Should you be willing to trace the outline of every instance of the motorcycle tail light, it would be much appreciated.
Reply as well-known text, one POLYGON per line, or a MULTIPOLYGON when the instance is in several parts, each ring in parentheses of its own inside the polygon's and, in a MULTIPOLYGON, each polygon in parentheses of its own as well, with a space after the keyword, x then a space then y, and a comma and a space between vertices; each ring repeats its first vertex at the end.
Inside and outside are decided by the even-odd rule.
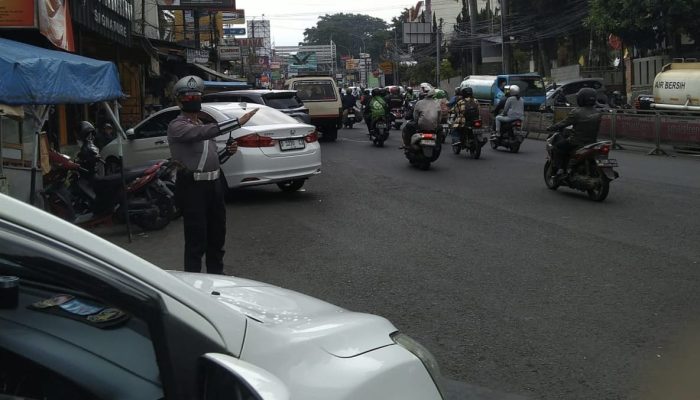
POLYGON ((318 135, 316 131, 313 131, 304 137, 304 139, 306 143, 310 143, 317 142, 318 140, 318 135))
POLYGON ((477 128, 481 128, 482 126, 482 121, 480 120, 475 120, 473 124, 474 127, 477 128))
POLYGON ((421 136, 422 139, 432 139, 434 138, 434 134, 430 133, 423 133, 421 136))
POLYGON ((598 148, 599 153, 603 154, 604 155, 608 155, 610 151, 610 145, 606 144, 602 145, 598 148))
POLYGON ((522 124, 522 122, 520 121, 516 121, 512 124, 516 127, 520 127, 522 124))
POLYGON ((276 144, 276 140, 266 136, 261 136, 257 134, 249 134, 236 139, 239 147, 253 148, 262 147, 274 147, 276 144))

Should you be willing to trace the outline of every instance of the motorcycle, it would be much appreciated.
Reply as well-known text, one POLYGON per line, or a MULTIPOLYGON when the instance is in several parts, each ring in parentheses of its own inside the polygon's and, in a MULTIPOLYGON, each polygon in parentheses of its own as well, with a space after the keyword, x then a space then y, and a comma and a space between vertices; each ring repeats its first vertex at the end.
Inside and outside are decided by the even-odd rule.
POLYGON ((396 107, 398 108, 392 108, 390 112, 391 116, 391 123, 394 127, 395 129, 400 130, 404 122, 404 110, 400 107, 396 107))
POLYGON ((124 210, 128 209, 129 219, 144 230, 159 230, 168 225, 176 209, 172 190, 157 176, 171 174, 167 169, 175 167, 167 165, 166 159, 155 164, 124 170, 125 189, 122 184, 121 174, 114 174, 103 176, 96 174, 79 163, 79 157, 75 162, 65 155, 50 149, 48 157, 53 169, 46 178, 47 186, 41 192, 46 210, 81 227, 90 227, 105 223, 109 223, 114 219, 121 221, 125 220, 126 214, 124 210), (123 202, 124 194, 126 194, 126 209, 123 202))
POLYGON ((420 131, 413 134, 410 139, 410 145, 404 149, 404 153, 410 164, 419 168, 422 170, 428 170, 432 162, 436 161, 441 153, 442 141, 440 133, 428 131, 420 131))
POLYGON ((465 127, 461 132, 460 137, 453 137, 452 149, 454 154, 459 155, 462 149, 466 150, 472 159, 479 159, 481 154, 481 148, 485 145, 488 140, 485 136, 482 129, 482 119, 479 119, 471 121, 471 126, 465 127))
POLYGON ((388 139, 389 135, 389 125, 386 116, 382 116, 373 122, 373 127, 368 136, 375 146, 380 147, 384 147, 384 142, 388 139))
POLYGON ((508 148, 511 153, 518 153, 519 150, 522 143, 529 133, 522 130, 522 120, 516 120, 511 122, 503 122, 501 125, 501 131, 500 136, 494 133, 490 138, 491 147, 495 150, 500 146, 508 148))
POLYGON ((617 160, 609 158, 609 153, 613 143, 609 141, 600 141, 585 146, 575 151, 568 160, 567 169, 569 173, 560 177, 556 177, 553 165, 554 147, 559 140, 564 140, 564 133, 558 131, 548 138, 546 142, 547 160, 544 167, 544 178, 546 186, 551 190, 555 190, 560 186, 567 186, 573 189, 586 192, 589 198, 595 201, 602 201, 608 196, 610 182, 620 176, 613 168, 618 166, 617 160))
POLYGON ((354 106, 354 107, 347 109, 347 114, 344 119, 343 123, 346 128, 352 129, 354 124, 362 122, 363 119, 362 114, 363 114, 361 106, 354 106))

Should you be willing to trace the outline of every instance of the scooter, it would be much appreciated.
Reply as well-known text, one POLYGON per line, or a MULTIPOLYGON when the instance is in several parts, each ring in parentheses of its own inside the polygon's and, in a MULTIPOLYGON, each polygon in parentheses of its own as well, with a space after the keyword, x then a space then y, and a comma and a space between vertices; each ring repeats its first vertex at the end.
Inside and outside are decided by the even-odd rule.
POLYGON ((400 130, 404 122, 404 112, 403 108, 399 107, 396 107, 391 109, 390 114, 391 112, 392 119, 391 123, 392 123, 394 128, 398 130, 400 130))
POLYGON ((481 148, 485 145, 488 140, 482 129, 482 119, 472 120, 470 126, 464 128, 461 132, 460 138, 453 136, 452 150, 454 154, 459 155, 462 149, 466 150, 471 158, 475 159, 479 159, 481 154, 481 148))
POLYGON ((410 139, 410 145, 404 149, 404 153, 410 164, 422 170, 428 170, 432 162, 434 162, 438 159, 441 152, 442 144, 441 136, 439 133, 430 131, 419 131, 412 135, 410 139))
POLYGON ((356 117, 355 110, 356 109, 352 108, 351 109, 347 109, 347 114, 344 119, 343 123, 345 128, 349 128, 352 129, 354 124, 357 122, 356 117))
POLYGON ((560 186, 567 186, 573 189, 586 192, 590 199, 596 201, 602 201, 608 196, 610 181, 619 178, 619 173, 613 169, 618 166, 617 160, 608 158, 612 145, 612 141, 600 141, 585 146, 575 151, 570 157, 567 164, 568 173, 562 176, 557 176, 553 166, 554 146, 560 140, 564 140, 565 133, 557 132, 548 138, 546 142, 547 159, 544 168, 544 178, 546 186, 551 190, 555 190, 560 186))
POLYGON ((389 125, 386 116, 382 116, 373 122, 373 126, 368 135, 373 144, 378 147, 383 147, 385 142, 389 136, 389 125))
POLYGON ((167 226, 172 218, 175 209, 173 192, 158 176, 165 173, 161 168, 165 166, 166 159, 148 166, 133 168, 124 171, 125 188, 123 187, 121 173, 101 176, 85 168, 79 162, 75 162, 65 155, 50 149, 48 158, 53 168, 46 180, 48 184, 41 194, 44 199, 45 209, 60 217, 83 227, 89 227, 112 222, 113 218, 122 222, 126 217, 125 209, 128 209, 129 220, 145 230, 158 230, 167 226), (124 194, 126 195, 126 208, 123 201, 124 194))
POLYGON ((522 143, 529 133, 522 130, 522 120, 515 120, 511 122, 501 122, 501 132, 500 136, 494 133, 490 138, 491 147, 495 150, 500 146, 507 148, 512 153, 518 153, 519 150, 522 143))

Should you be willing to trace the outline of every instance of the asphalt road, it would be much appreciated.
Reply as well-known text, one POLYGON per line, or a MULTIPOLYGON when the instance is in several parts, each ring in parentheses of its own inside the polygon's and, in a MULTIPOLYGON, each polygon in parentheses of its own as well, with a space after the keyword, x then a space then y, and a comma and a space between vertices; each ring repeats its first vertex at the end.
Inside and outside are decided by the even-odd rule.
MULTIPOLYGON (((463 392, 462 398, 511 398, 503 392, 532 399, 691 399, 700 393, 700 208, 700 159, 655 157, 632 151, 611 153, 620 163, 620 179, 612 183, 609 199, 602 203, 590 202, 584 194, 567 189, 547 190, 541 177, 544 161, 543 141, 526 140, 518 155, 485 147, 482 160, 453 155, 448 145, 429 172, 411 168, 399 148, 399 132, 395 130, 384 148, 374 148, 365 137, 364 125, 353 129, 341 131, 337 143, 323 143, 323 173, 309 180, 301 192, 286 195, 273 186, 235 191, 228 201, 227 273, 294 289, 352 310, 382 315, 430 349, 438 357, 444 375, 467 385, 451 382, 451 390, 463 392)), ((138 236, 129 245, 123 235, 107 234, 109 239, 165 268, 181 269, 182 225, 178 220, 162 231, 138 236)))

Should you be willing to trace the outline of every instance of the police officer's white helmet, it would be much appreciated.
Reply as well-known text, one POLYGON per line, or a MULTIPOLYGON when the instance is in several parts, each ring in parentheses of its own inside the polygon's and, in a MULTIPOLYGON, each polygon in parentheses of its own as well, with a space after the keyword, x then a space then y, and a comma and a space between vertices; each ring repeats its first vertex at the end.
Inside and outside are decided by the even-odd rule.
POLYGON ((186 93, 197 92, 201 94, 203 93, 205 88, 204 82, 199 76, 189 75, 191 76, 186 76, 177 81, 173 88, 176 96, 182 95, 186 93))

